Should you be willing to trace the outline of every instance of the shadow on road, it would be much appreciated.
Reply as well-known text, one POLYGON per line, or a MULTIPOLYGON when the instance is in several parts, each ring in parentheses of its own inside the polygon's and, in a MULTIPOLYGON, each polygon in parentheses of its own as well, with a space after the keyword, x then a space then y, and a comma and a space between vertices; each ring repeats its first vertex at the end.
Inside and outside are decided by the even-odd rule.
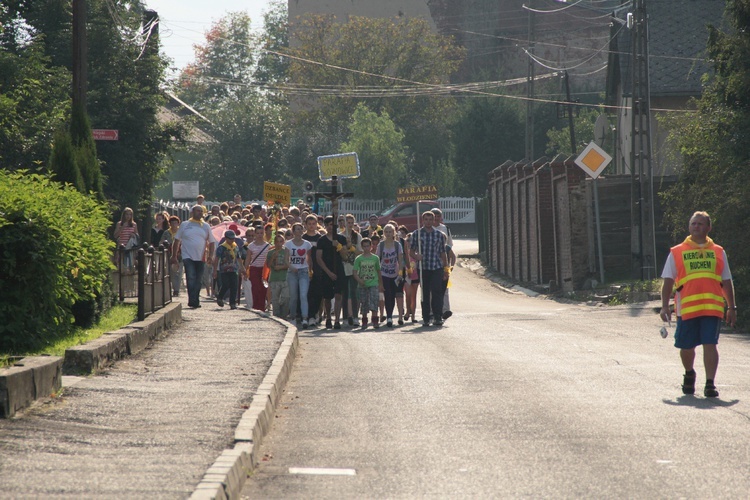
POLYGON ((672 406, 691 406, 698 409, 713 409, 719 407, 730 407, 739 403, 739 400, 724 401, 716 398, 699 398, 692 395, 683 395, 673 400, 667 399, 663 399, 663 403, 672 406))

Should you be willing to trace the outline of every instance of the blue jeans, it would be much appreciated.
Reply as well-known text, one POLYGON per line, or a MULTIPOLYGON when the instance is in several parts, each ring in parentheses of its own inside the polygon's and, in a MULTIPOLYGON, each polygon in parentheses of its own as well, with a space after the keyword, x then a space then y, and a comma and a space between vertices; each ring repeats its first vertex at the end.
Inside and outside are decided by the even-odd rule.
POLYGON ((188 307, 200 307, 200 302, 199 298, 202 282, 204 267, 204 261, 196 261, 189 259, 183 259, 187 284, 188 298, 188 307))
POLYGON ((299 303, 303 320, 307 320, 309 311, 307 298, 310 282, 309 275, 307 269, 303 269, 296 272, 288 271, 287 276, 287 281, 289 288, 290 301, 289 302, 289 310, 293 320, 296 314, 298 302, 299 303))

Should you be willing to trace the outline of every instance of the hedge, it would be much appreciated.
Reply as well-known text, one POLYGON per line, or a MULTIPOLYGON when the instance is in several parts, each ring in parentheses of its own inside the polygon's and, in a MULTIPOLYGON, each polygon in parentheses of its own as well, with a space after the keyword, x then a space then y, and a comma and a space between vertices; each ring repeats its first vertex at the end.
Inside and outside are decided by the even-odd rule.
POLYGON ((44 175, 0 170, 0 353, 17 354, 38 350, 70 332, 74 323, 89 324, 101 313, 108 296, 110 270, 114 268, 110 258, 115 244, 107 236, 107 229, 110 224, 107 208, 94 198, 80 193, 69 184, 63 185, 44 175))

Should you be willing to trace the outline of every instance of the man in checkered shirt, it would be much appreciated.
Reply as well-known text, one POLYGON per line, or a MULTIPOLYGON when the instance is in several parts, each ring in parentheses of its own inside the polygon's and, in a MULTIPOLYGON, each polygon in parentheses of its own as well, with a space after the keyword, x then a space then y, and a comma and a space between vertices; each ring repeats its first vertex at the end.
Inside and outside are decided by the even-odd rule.
POLYGON ((446 238, 444 234, 433 227, 435 219, 433 212, 427 211, 422 214, 422 227, 413 232, 411 238, 410 255, 420 266, 420 283, 422 287, 422 313, 424 326, 430 326, 431 316, 434 316, 434 326, 442 326, 443 322, 442 315, 444 290, 443 281, 448 280, 450 273, 446 251, 446 238))

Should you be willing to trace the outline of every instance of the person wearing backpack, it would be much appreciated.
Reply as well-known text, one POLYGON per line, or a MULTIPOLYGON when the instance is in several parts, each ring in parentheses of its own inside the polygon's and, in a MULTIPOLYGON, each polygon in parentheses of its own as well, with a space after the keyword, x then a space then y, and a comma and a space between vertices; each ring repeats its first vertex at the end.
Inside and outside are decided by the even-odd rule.
MULTIPOLYGON (((393 328, 393 312, 396 302, 396 295, 398 287, 397 280, 404 266, 404 262, 403 249, 400 242, 396 238, 396 228, 390 223, 383 228, 384 239, 379 243, 376 253, 380 261, 381 274, 382 278, 385 305, 386 319, 386 325, 393 328)), ((403 311, 401 307, 399 313, 398 324, 403 326, 403 311)))
POLYGON ((237 309, 237 293, 239 273, 243 271, 242 259, 240 257, 239 247, 236 242, 236 236, 234 230, 227 230, 224 234, 224 239, 217 249, 214 264, 214 277, 221 273, 221 287, 217 295, 217 304, 220 308, 224 306, 223 300, 227 292, 229 292, 230 309, 237 309))

